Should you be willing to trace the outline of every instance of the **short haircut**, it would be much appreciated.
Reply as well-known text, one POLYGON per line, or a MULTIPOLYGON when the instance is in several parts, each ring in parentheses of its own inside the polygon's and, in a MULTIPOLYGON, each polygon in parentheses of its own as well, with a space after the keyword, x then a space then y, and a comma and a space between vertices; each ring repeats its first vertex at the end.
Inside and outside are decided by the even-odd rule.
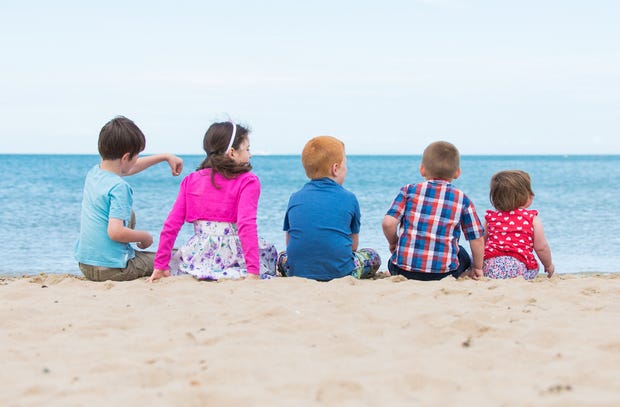
POLYGON ((443 141, 436 141, 427 146, 423 153, 422 160, 422 166, 424 166, 426 173, 426 177, 443 179, 446 180, 452 180, 460 167, 460 157, 458 149, 451 143, 443 141))
POLYGON ((334 163, 343 163, 345 155, 344 143, 336 138, 329 136, 318 136, 308 141, 305 146, 302 152, 302 164, 305 170, 307 177, 311 179, 317 179, 331 176, 331 168, 334 163))
POLYGON ((134 122, 127 118, 122 116, 118 116, 105 124, 100 131, 98 142, 98 150, 102 159, 109 160, 120 159, 124 154, 129 153, 131 158, 145 149, 146 143, 145 137, 141 130, 136 126, 134 122))
POLYGON ((501 171, 493 175, 491 179, 489 197, 492 204, 496 209, 503 211, 509 211, 517 209, 526 205, 529 199, 534 196, 531 185, 531 180, 529 174, 524 171, 518 170, 509 170, 505 171, 501 171))

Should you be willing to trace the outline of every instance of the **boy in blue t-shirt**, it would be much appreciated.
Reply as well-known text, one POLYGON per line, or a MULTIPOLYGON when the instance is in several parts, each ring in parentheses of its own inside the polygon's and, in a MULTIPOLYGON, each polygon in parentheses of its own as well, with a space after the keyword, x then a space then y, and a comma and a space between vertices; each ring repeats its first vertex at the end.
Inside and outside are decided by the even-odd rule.
POLYGON ((347 171, 344 144, 338 139, 328 136, 321 136, 311 139, 305 146, 302 153, 302 161, 306 174, 311 180, 300 190, 291 195, 285 216, 283 228, 286 232, 286 252, 281 253, 278 262, 278 269, 283 276, 296 276, 325 281, 350 275, 359 278, 372 277, 378 269, 381 263, 379 255, 372 249, 358 249, 361 214, 358 201, 354 194, 342 187, 347 171))
POLYGON ((100 164, 94 166, 87 174, 84 187, 81 215, 80 234, 74 249, 74 255, 84 276, 92 281, 127 281, 151 275, 153 268, 154 253, 134 250, 129 243, 135 242, 140 249, 147 249, 154 242, 151 234, 146 231, 134 230, 135 221, 132 209, 133 199, 133 188, 121 177, 135 174, 159 162, 167 161, 174 176, 181 175, 184 162, 178 157, 168 154, 139 157, 139 153, 144 150, 146 142, 142 131, 129 119, 119 116, 106 123, 101 130, 98 142, 98 147, 101 158, 100 164))

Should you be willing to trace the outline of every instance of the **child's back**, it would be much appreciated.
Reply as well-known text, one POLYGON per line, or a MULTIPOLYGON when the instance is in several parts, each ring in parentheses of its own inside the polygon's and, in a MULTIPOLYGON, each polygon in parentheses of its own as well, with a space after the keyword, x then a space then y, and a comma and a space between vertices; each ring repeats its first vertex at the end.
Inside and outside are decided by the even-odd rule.
POLYGON ((482 275, 482 266, 483 230, 473 204, 465 194, 451 184, 452 179, 458 178, 460 174, 458 150, 451 143, 437 142, 428 146, 424 152, 420 173, 426 179, 422 183, 405 185, 400 191, 383 220, 383 228, 392 256, 387 266, 391 273, 403 275, 408 278, 423 280, 437 280, 449 275, 457 277, 464 273, 471 263, 469 256, 458 243, 461 231, 470 242, 473 256, 474 278, 482 275))
POLYGON ((354 268, 353 259, 353 242, 350 234, 359 234, 360 226, 360 211, 358 202, 354 194, 344 188, 328 177, 309 181, 300 191, 294 193, 290 198, 285 218, 284 228, 288 233, 289 238, 287 248, 289 270, 286 275, 303 277, 321 280, 328 280, 349 275, 354 268))
POLYGON ((311 180, 301 189, 291 195, 284 220, 287 242, 287 251, 281 258, 279 266, 281 272, 286 275, 302 277, 325 281, 350 275, 359 278, 369 277, 376 272, 380 264, 380 258, 374 249, 357 249, 361 220, 359 204, 355 195, 342 186, 347 173, 346 158, 342 141, 328 136, 321 136, 310 140, 306 145, 302 153, 302 162, 307 175, 311 180))
POLYGON ((94 166, 87 174, 84 187, 81 214, 80 234, 74 249, 74 255, 83 274, 90 280, 99 281, 111 280, 124 281, 152 275, 154 253, 134 250, 129 243, 137 243, 138 248, 145 249, 151 245, 153 240, 149 232, 134 229, 135 216, 132 210, 133 200, 133 190, 122 177, 134 174, 162 161, 168 161, 174 176, 180 175, 183 167, 182 159, 169 154, 161 154, 139 158, 139 153, 144 150, 146 143, 143 133, 132 121, 124 117, 116 117, 104 125, 99 136, 98 147, 101 158, 100 164, 94 166))
POLYGON ((513 278, 521 275, 526 279, 534 279, 538 273, 538 263, 534 255, 535 250, 543 265, 549 277, 554 273, 554 266, 552 262, 550 249, 544 234, 542 223, 539 218, 537 210, 529 209, 534 197, 529 174, 519 170, 511 170, 497 172, 491 179, 489 196, 495 209, 487 211, 485 215, 485 246, 483 271, 485 276, 492 278, 513 278))

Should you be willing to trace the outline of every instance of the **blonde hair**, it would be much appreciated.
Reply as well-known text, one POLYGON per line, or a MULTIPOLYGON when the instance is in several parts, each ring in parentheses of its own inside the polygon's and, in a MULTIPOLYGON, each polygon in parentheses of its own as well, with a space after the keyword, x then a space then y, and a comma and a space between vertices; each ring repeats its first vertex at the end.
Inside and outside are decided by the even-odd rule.
POLYGON ((432 178, 438 178, 446 180, 452 180, 459 169, 460 165, 460 157, 458 149, 451 143, 444 141, 436 141, 427 146, 423 153, 422 160, 422 165, 426 171, 426 176, 432 178))
POLYGON ((530 198, 534 196, 531 185, 531 178, 527 172, 520 170, 508 170, 501 171, 493 175, 491 179, 489 197, 492 204, 496 209, 503 211, 509 211, 517 209, 526 205, 530 198))
POLYGON ((331 168, 334 163, 343 163, 345 154, 344 149, 344 143, 336 138, 329 136, 318 136, 308 141, 305 146, 302 152, 302 164, 305 170, 307 176, 311 179, 316 179, 331 176, 331 168))

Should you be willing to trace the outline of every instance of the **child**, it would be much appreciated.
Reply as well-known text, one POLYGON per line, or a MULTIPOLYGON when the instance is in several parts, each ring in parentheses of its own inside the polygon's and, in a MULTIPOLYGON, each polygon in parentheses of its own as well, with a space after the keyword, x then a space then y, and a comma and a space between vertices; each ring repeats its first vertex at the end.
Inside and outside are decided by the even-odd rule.
POLYGON ((360 225, 360 209, 356 196, 342 187, 347 173, 346 157, 343 143, 334 137, 320 136, 309 140, 302 151, 302 161, 306 174, 310 180, 302 189, 292 194, 286 211, 283 228, 286 232, 287 251, 281 254, 277 264, 281 275, 302 277, 322 281, 326 281, 350 275, 359 278, 372 277, 382 263, 377 252, 371 249, 358 249, 360 225))
POLYGON ((204 135, 203 146, 207 155, 197 170, 183 179, 176 201, 163 226, 154 265, 155 269, 150 281, 172 275, 189 274, 200 280, 234 279, 246 277, 253 278, 269 278, 275 275, 275 264, 277 252, 274 246, 263 241, 259 242, 256 219, 260 188, 259 178, 251 171, 250 159, 249 130, 232 122, 213 123, 204 135), (193 224, 195 234, 171 257, 171 253, 179 231, 185 221, 193 224))
POLYGON ((534 194, 532 190, 530 177, 526 172, 518 170, 497 172, 492 178, 490 185, 490 200, 495 209, 487 211, 485 217, 485 230, 484 275, 491 278, 513 278, 520 275, 529 280, 535 278, 538 273, 538 264, 533 254, 534 250, 542 263, 549 279, 554 272, 550 248, 545 237, 542 223, 536 210, 528 209, 533 200, 534 194))
POLYGON ((179 176, 183 167, 183 161, 174 155, 164 154, 142 157, 138 154, 145 149, 145 137, 139 128, 129 119, 120 116, 111 120, 101 128, 98 143, 98 148, 101 158, 100 164, 93 167, 87 174, 84 187, 81 215, 80 235, 74 249, 74 254, 80 269, 86 278, 95 281, 126 281, 152 275, 154 253, 134 250, 129 243, 136 242, 140 249, 147 249, 154 242, 152 237, 147 231, 133 230, 136 221, 132 210, 133 190, 121 177, 135 174, 159 162, 167 161, 174 176, 179 176))
POLYGON ((424 150, 420 172, 425 181, 417 184, 408 184, 401 189, 383 220, 382 227, 392 255, 387 267, 392 275, 400 274, 410 279, 427 281, 439 280, 451 274, 455 278, 465 275, 477 278, 482 276, 483 248, 483 229, 473 204, 466 195, 451 184, 452 180, 458 178, 461 174, 459 153, 456 147, 448 142, 440 141, 431 144, 424 150), (473 272, 464 273, 472 262, 464 248, 458 245, 461 229, 469 241, 473 257, 473 272))

